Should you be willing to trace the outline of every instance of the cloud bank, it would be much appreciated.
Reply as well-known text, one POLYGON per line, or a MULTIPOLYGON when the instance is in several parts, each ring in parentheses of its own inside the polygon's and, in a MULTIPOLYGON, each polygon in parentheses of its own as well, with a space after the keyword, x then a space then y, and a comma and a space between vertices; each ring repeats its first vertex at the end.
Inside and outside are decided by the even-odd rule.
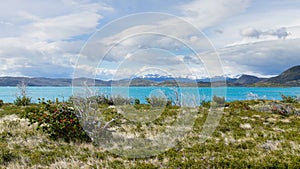
MULTIPOLYGON (((299 57, 300 21, 300 4, 292 0, 282 1, 276 0, 271 2, 255 0, 229 0, 211 1, 207 0, 159 1, 142 1, 134 0, 129 2, 114 0, 109 1, 81 0, 46 0, 42 1, 34 0, 29 0, 25 2, 18 0, 10 0, 0 5, 0 64, 0 76, 72 77, 76 62, 82 48, 89 39, 93 38, 94 33, 104 28, 110 22, 123 16, 137 12, 163 12, 171 14, 187 21, 204 33, 201 37, 196 37, 190 29, 173 20, 165 20, 151 25, 151 18, 140 18, 130 23, 143 22, 145 23, 123 29, 110 29, 101 41, 89 46, 89 57, 81 68, 87 74, 96 73, 98 78, 107 80, 113 78, 119 66, 127 65, 127 69, 121 73, 125 76, 131 76, 134 69, 130 61, 143 71, 154 65, 167 69, 180 77, 203 77, 208 76, 206 66, 202 60, 177 39, 171 37, 177 37, 193 45, 204 58, 209 58, 213 49, 208 47, 214 44, 224 66, 224 73, 233 75, 242 74, 249 74, 261 76, 269 76, 277 74, 289 67, 300 63, 299 57), (112 49, 98 66, 99 54, 107 46, 113 45, 121 36, 123 40, 112 49), (149 33, 162 31, 166 36, 149 33), (148 34, 138 35, 137 32, 148 32, 148 34), (185 72, 179 70, 188 67, 185 72)), ((120 24, 120 28, 124 25, 120 24)))

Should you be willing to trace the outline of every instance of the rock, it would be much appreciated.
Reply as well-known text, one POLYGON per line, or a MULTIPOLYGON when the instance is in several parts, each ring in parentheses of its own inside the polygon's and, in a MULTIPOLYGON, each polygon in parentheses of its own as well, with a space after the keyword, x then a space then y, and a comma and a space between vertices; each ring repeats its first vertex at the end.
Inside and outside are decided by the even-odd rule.
POLYGON ((289 103, 272 102, 270 103, 262 103, 257 105, 251 106, 251 110, 252 109, 259 112, 267 112, 279 114, 284 115, 300 115, 300 111, 293 106, 293 105, 289 103))
POLYGON ((281 119, 280 121, 283 123, 290 123, 290 120, 288 119, 281 119))
POLYGON ((272 123, 276 122, 276 119, 274 118, 270 118, 272 117, 269 118, 265 121, 272 123))
POLYGON ((295 111, 294 107, 290 104, 277 103, 273 103, 272 106, 271 110, 272 110, 273 113, 275 113, 283 115, 291 115, 295 113, 295 111))
POLYGON ((248 123, 244 123, 246 124, 240 124, 240 127, 243 129, 251 129, 252 128, 250 124, 248 123))
POLYGON ((268 151, 270 151, 277 150, 279 145, 280 145, 280 142, 278 141, 267 140, 267 142, 261 145, 262 148, 268 151))
POLYGON ((110 109, 114 109, 117 108, 113 105, 111 105, 107 108, 110 109))

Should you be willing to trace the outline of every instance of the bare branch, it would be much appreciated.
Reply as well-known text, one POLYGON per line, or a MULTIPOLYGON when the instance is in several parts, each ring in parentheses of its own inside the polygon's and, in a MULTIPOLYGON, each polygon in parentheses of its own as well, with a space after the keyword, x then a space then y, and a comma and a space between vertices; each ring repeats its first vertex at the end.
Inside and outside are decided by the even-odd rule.
POLYGON ((104 125, 103 129, 106 129, 109 125, 111 123, 117 119, 115 119, 114 118, 108 122, 104 125))

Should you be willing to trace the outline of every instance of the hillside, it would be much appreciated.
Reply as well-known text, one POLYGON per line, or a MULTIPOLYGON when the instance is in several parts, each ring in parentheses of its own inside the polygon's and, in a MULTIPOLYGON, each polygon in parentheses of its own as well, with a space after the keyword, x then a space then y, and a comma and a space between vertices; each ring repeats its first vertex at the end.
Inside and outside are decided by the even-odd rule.
POLYGON ((285 71, 278 76, 268 79, 267 82, 278 83, 285 83, 291 81, 300 80, 300 66, 296 66, 294 67, 293 67, 285 71))
POLYGON ((261 81, 265 79, 263 78, 259 78, 255 76, 247 75, 243 75, 232 83, 236 86, 243 86, 253 84, 261 81))
POLYGON ((266 79, 262 81, 255 84, 257 86, 300 86, 300 66, 295 66, 285 71, 279 75, 268 79, 266 79))

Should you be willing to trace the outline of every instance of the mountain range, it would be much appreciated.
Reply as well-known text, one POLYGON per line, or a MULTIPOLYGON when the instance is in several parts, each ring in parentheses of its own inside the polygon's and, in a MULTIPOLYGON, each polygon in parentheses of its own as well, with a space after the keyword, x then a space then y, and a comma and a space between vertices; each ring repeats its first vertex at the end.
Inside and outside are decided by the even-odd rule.
MULTIPOLYGON (((135 77, 131 79, 113 80, 107 81, 96 79, 81 78, 75 79, 75 81, 79 80, 80 81, 85 80, 93 83, 97 86, 185 86, 189 87, 193 86, 206 87, 210 87, 212 83, 218 83, 220 79, 226 79, 227 86, 241 86, 250 87, 248 86, 269 87, 284 86, 289 87, 296 86, 300 86, 300 64, 299 66, 295 66, 286 70, 277 76, 269 78, 260 78, 255 76, 249 75, 242 75, 237 78, 221 77, 217 77, 193 80, 188 78, 173 78, 170 76, 164 76, 157 74, 152 74, 146 75, 139 77, 135 77)), ((23 82, 28 86, 72 86, 73 79, 69 78, 44 78, 35 77, 37 78, 21 77, 0 77, 0 86, 16 86, 22 82, 23 82)))

